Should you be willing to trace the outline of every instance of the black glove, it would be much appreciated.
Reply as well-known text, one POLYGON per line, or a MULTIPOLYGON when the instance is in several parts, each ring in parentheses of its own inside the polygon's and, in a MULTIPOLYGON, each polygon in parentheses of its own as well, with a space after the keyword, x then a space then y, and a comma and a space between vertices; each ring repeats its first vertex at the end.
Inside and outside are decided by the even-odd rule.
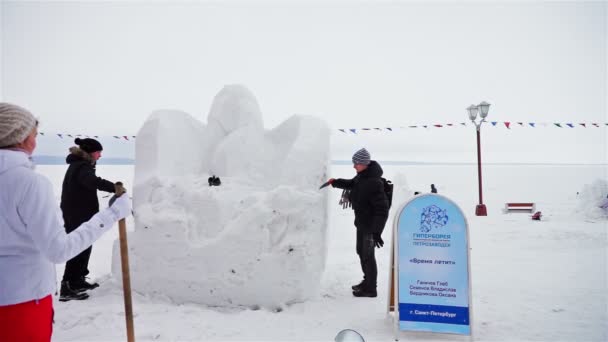
POLYGON ((379 248, 383 247, 384 243, 384 242, 381 237, 381 234, 377 233, 374 233, 373 236, 375 247, 379 248))

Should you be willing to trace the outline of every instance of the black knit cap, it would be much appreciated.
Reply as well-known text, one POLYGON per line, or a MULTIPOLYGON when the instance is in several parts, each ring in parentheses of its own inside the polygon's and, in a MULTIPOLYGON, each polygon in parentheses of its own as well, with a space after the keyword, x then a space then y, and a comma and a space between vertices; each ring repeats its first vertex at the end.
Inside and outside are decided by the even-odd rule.
POLYGON ((91 138, 79 139, 81 138, 76 138, 74 142, 84 151, 88 153, 94 153, 92 152, 102 151, 103 149, 102 145, 96 140, 91 138))

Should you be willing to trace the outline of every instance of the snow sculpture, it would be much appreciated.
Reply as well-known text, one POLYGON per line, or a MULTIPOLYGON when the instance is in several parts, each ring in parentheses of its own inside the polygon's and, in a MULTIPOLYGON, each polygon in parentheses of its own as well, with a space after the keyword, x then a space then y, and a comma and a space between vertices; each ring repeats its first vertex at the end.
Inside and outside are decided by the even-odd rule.
MULTIPOLYGON (((295 115, 271 131, 264 130, 261 112, 254 96, 244 86, 232 85, 224 88, 215 98, 205 126, 187 114, 179 111, 157 111, 150 116, 137 135, 134 186, 134 203, 135 231, 129 234, 129 254, 133 289, 142 293, 165 296, 178 303, 192 302, 216 306, 242 306, 276 308, 289 303, 305 301, 317 292, 326 259, 327 191, 318 191, 318 185, 327 178, 329 158, 329 129, 324 121, 310 116, 295 115), (208 186, 208 178, 213 175, 221 177, 221 186, 208 186)), ((113 274, 120 278, 120 261, 118 247, 114 246, 113 274)))

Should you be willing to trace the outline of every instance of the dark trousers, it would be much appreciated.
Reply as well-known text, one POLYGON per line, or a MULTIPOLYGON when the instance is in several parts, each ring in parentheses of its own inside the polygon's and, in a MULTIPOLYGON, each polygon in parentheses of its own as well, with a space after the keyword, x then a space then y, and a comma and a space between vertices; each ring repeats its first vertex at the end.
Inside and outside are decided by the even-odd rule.
POLYGON ((73 258, 67 261, 64 272, 63 279, 65 281, 74 281, 80 279, 89 274, 88 265, 92 249, 92 246, 91 246, 73 258))
MULTIPOLYGON (((89 274, 88 265, 92 249, 92 245, 74 257, 66 262, 66 264, 63 277, 63 281, 73 281, 78 280, 89 274)), ((74 231, 80 224, 72 224, 65 227, 67 233, 74 231)))
POLYGON ((375 290, 377 283, 377 266, 375 256, 375 245, 372 233, 364 233, 359 229, 357 229, 356 250, 359 257, 361 266, 364 276, 363 287, 368 290, 375 290))

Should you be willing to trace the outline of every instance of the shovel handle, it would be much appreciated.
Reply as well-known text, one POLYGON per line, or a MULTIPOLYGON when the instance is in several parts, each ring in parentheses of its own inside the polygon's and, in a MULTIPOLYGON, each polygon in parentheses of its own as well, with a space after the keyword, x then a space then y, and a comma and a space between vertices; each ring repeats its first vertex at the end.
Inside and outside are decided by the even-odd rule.
POLYGON ((125 313, 127 332, 127 342, 135 342, 134 334, 133 311, 131 292, 130 275, 128 255, 128 248, 125 218, 118 221, 119 229, 119 235, 121 262, 124 300, 125 308, 125 313))

